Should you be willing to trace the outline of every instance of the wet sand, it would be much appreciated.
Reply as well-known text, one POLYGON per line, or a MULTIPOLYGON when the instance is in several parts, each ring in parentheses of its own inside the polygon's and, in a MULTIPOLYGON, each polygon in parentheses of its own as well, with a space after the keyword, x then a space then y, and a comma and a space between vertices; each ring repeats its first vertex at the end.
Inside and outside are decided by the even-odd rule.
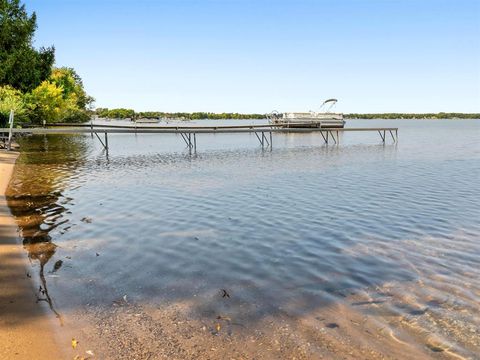
MULTIPOLYGON (((141 304, 120 298, 108 306, 88 306, 70 312, 66 317, 70 323, 66 325, 69 330, 74 332, 80 342, 76 353, 90 353, 100 359, 405 359, 474 359, 469 356, 463 357, 445 344, 432 338, 427 334, 414 330, 414 320, 408 321, 392 314, 391 325, 379 319, 356 311, 346 304, 337 302, 302 316, 293 316, 287 312, 264 317, 253 323, 230 312, 213 311, 201 315, 192 313, 193 302, 167 302, 152 304, 141 304)), ((217 294, 216 303, 230 302, 217 294)))
POLYGON ((15 152, 0 152, 0 359, 62 359, 61 354, 55 340, 53 328, 50 317, 40 305, 36 303, 36 299, 32 281, 29 277, 28 263, 23 249, 17 242, 17 226, 8 208, 5 197, 5 192, 13 171, 16 160, 19 154, 15 152))

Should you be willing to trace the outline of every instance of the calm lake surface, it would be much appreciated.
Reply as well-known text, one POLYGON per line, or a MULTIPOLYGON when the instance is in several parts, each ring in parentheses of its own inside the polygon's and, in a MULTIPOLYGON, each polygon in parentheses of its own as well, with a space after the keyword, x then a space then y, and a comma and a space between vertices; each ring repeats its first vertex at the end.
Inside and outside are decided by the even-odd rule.
MULTIPOLYGON (((399 142, 393 145, 390 137, 384 146, 377 133, 344 133, 338 145, 325 145, 319 134, 273 134, 273 151, 261 149, 254 134, 197 135, 197 155, 189 155, 179 135, 121 134, 109 136, 108 158, 97 139, 86 136, 32 136, 20 140, 22 151, 8 191, 9 204, 21 229, 20 236, 35 269, 44 269, 40 283, 46 285, 53 310, 68 319, 68 313, 91 307, 109 306, 120 300, 146 305, 188 303, 188 315, 197 319, 214 319, 220 312, 239 322, 240 331, 257 328, 263 320, 316 318, 321 328, 331 331, 346 329, 349 315, 373 320, 379 329, 427 356, 477 358, 480 351, 480 120, 370 121, 350 120, 347 127, 399 126, 399 142), (320 315, 340 303, 346 311, 320 315)), ((251 124, 249 120, 229 123, 251 124)))

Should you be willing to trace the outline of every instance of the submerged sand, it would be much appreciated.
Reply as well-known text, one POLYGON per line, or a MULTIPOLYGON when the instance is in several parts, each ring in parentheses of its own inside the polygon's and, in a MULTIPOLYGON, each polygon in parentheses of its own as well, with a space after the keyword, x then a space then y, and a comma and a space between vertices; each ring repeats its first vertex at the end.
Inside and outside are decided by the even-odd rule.
MULTIPOLYGON (((66 316, 68 329, 79 339, 78 353, 89 353, 100 359, 379 359, 469 359, 474 357, 460 355, 456 349, 417 326, 420 315, 408 319, 392 314, 388 325, 384 320, 364 314, 341 302, 336 302, 303 316, 292 316, 287 313, 263 317, 254 323, 226 312, 219 311, 201 315, 192 313, 193 302, 168 302, 144 304, 132 302, 127 297, 116 300, 109 306, 88 306, 72 311, 66 316)), ((475 342, 475 334, 465 334, 471 343, 475 342)), ((217 294, 217 302, 230 301, 217 294)))
POLYGON ((15 162, 19 154, 15 152, 0 152, 0 359, 58 359, 62 358, 55 340, 53 328, 50 317, 36 300, 33 284, 28 269, 28 263, 24 251, 17 241, 17 227, 6 203, 5 192, 12 174, 15 162))

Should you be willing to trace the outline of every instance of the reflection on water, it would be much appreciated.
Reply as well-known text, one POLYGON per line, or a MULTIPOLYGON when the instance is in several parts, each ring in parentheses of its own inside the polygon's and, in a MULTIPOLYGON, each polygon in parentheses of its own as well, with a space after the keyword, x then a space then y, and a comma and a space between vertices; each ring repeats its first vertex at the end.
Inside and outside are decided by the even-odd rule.
MULTIPOLYGON (((72 199, 62 199, 62 192, 69 177, 82 163, 82 159, 86 156, 86 146, 84 138, 67 136, 63 137, 53 137, 43 136, 35 139, 33 150, 27 146, 22 147, 22 155, 18 162, 18 168, 26 170, 17 172, 11 186, 14 190, 7 193, 8 204, 19 225, 23 244, 30 260, 38 263, 39 267, 38 273, 40 285, 37 291, 37 302, 45 300, 62 325, 62 319, 54 304, 49 292, 45 274, 45 267, 55 254, 57 247, 50 236, 50 232, 58 227, 68 223, 68 219, 64 218, 64 213, 68 212, 66 206, 72 199)), ((26 138, 25 143, 29 142, 26 138)))
POLYGON ((9 204, 20 226, 23 241, 31 259, 38 264, 45 297, 56 313, 86 306, 108 306, 127 296, 128 301, 149 305, 189 303, 189 316, 228 325, 235 331, 250 329, 270 319, 303 319, 312 325, 372 344, 371 331, 397 345, 404 342, 424 352, 472 357, 479 352, 480 251, 479 168, 479 121, 401 121, 375 124, 372 120, 356 126, 400 126, 399 145, 384 145, 372 134, 344 134, 340 146, 325 146, 316 134, 275 135, 273 152, 260 151, 257 140, 250 135, 197 136, 197 156, 188 156, 181 139, 173 135, 111 136, 108 160, 99 143, 87 136, 28 137, 21 142, 23 151, 8 193, 9 204))
POLYGON ((26 244, 25 249, 27 250, 29 259, 32 261, 38 261, 40 268, 39 273, 40 285, 37 291, 37 302, 42 301, 47 302, 51 310, 59 320, 61 325, 63 325, 63 321, 61 315, 56 309, 48 290, 47 282, 45 276, 45 266, 53 256, 55 253, 56 245, 50 242, 38 242, 31 244, 26 244))

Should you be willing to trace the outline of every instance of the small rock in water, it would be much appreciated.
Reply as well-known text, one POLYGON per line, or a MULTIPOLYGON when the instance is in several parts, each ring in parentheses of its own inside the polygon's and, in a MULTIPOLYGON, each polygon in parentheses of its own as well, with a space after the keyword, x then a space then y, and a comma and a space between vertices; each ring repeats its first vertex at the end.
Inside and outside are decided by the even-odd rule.
POLYGON ((85 217, 81 219, 81 221, 87 223, 91 223, 92 221, 92 219, 88 217, 85 217))
POLYGON ((326 327, 331 329, 338 328, 339 328, 339 325, 335 323, 329 323, 325 325, 326 327))
POLYGON ((428 308, 427 308, 423 310, 413 310, 409 313, 412 315, 423 315, 427 312, 428 308))
POLYGON ((52 272, 55 272, 60 269, 63 263, 63 261, 61 260, 57 260, 59 261, 55 262, 54 267, 52 272))
POLYGON ((439 346, 437 346, 433 344, 426 344, 427 347, 433 352, 442 352, 445 350, 439 346))
POLYGON ((98 253, 96 253, 97 258, 99 256, 101 255, 98 253))
POLYGON ((230 298, 230 294, 224 289, 221 289, 222 293, 222 297, 225 298, 230 298))

